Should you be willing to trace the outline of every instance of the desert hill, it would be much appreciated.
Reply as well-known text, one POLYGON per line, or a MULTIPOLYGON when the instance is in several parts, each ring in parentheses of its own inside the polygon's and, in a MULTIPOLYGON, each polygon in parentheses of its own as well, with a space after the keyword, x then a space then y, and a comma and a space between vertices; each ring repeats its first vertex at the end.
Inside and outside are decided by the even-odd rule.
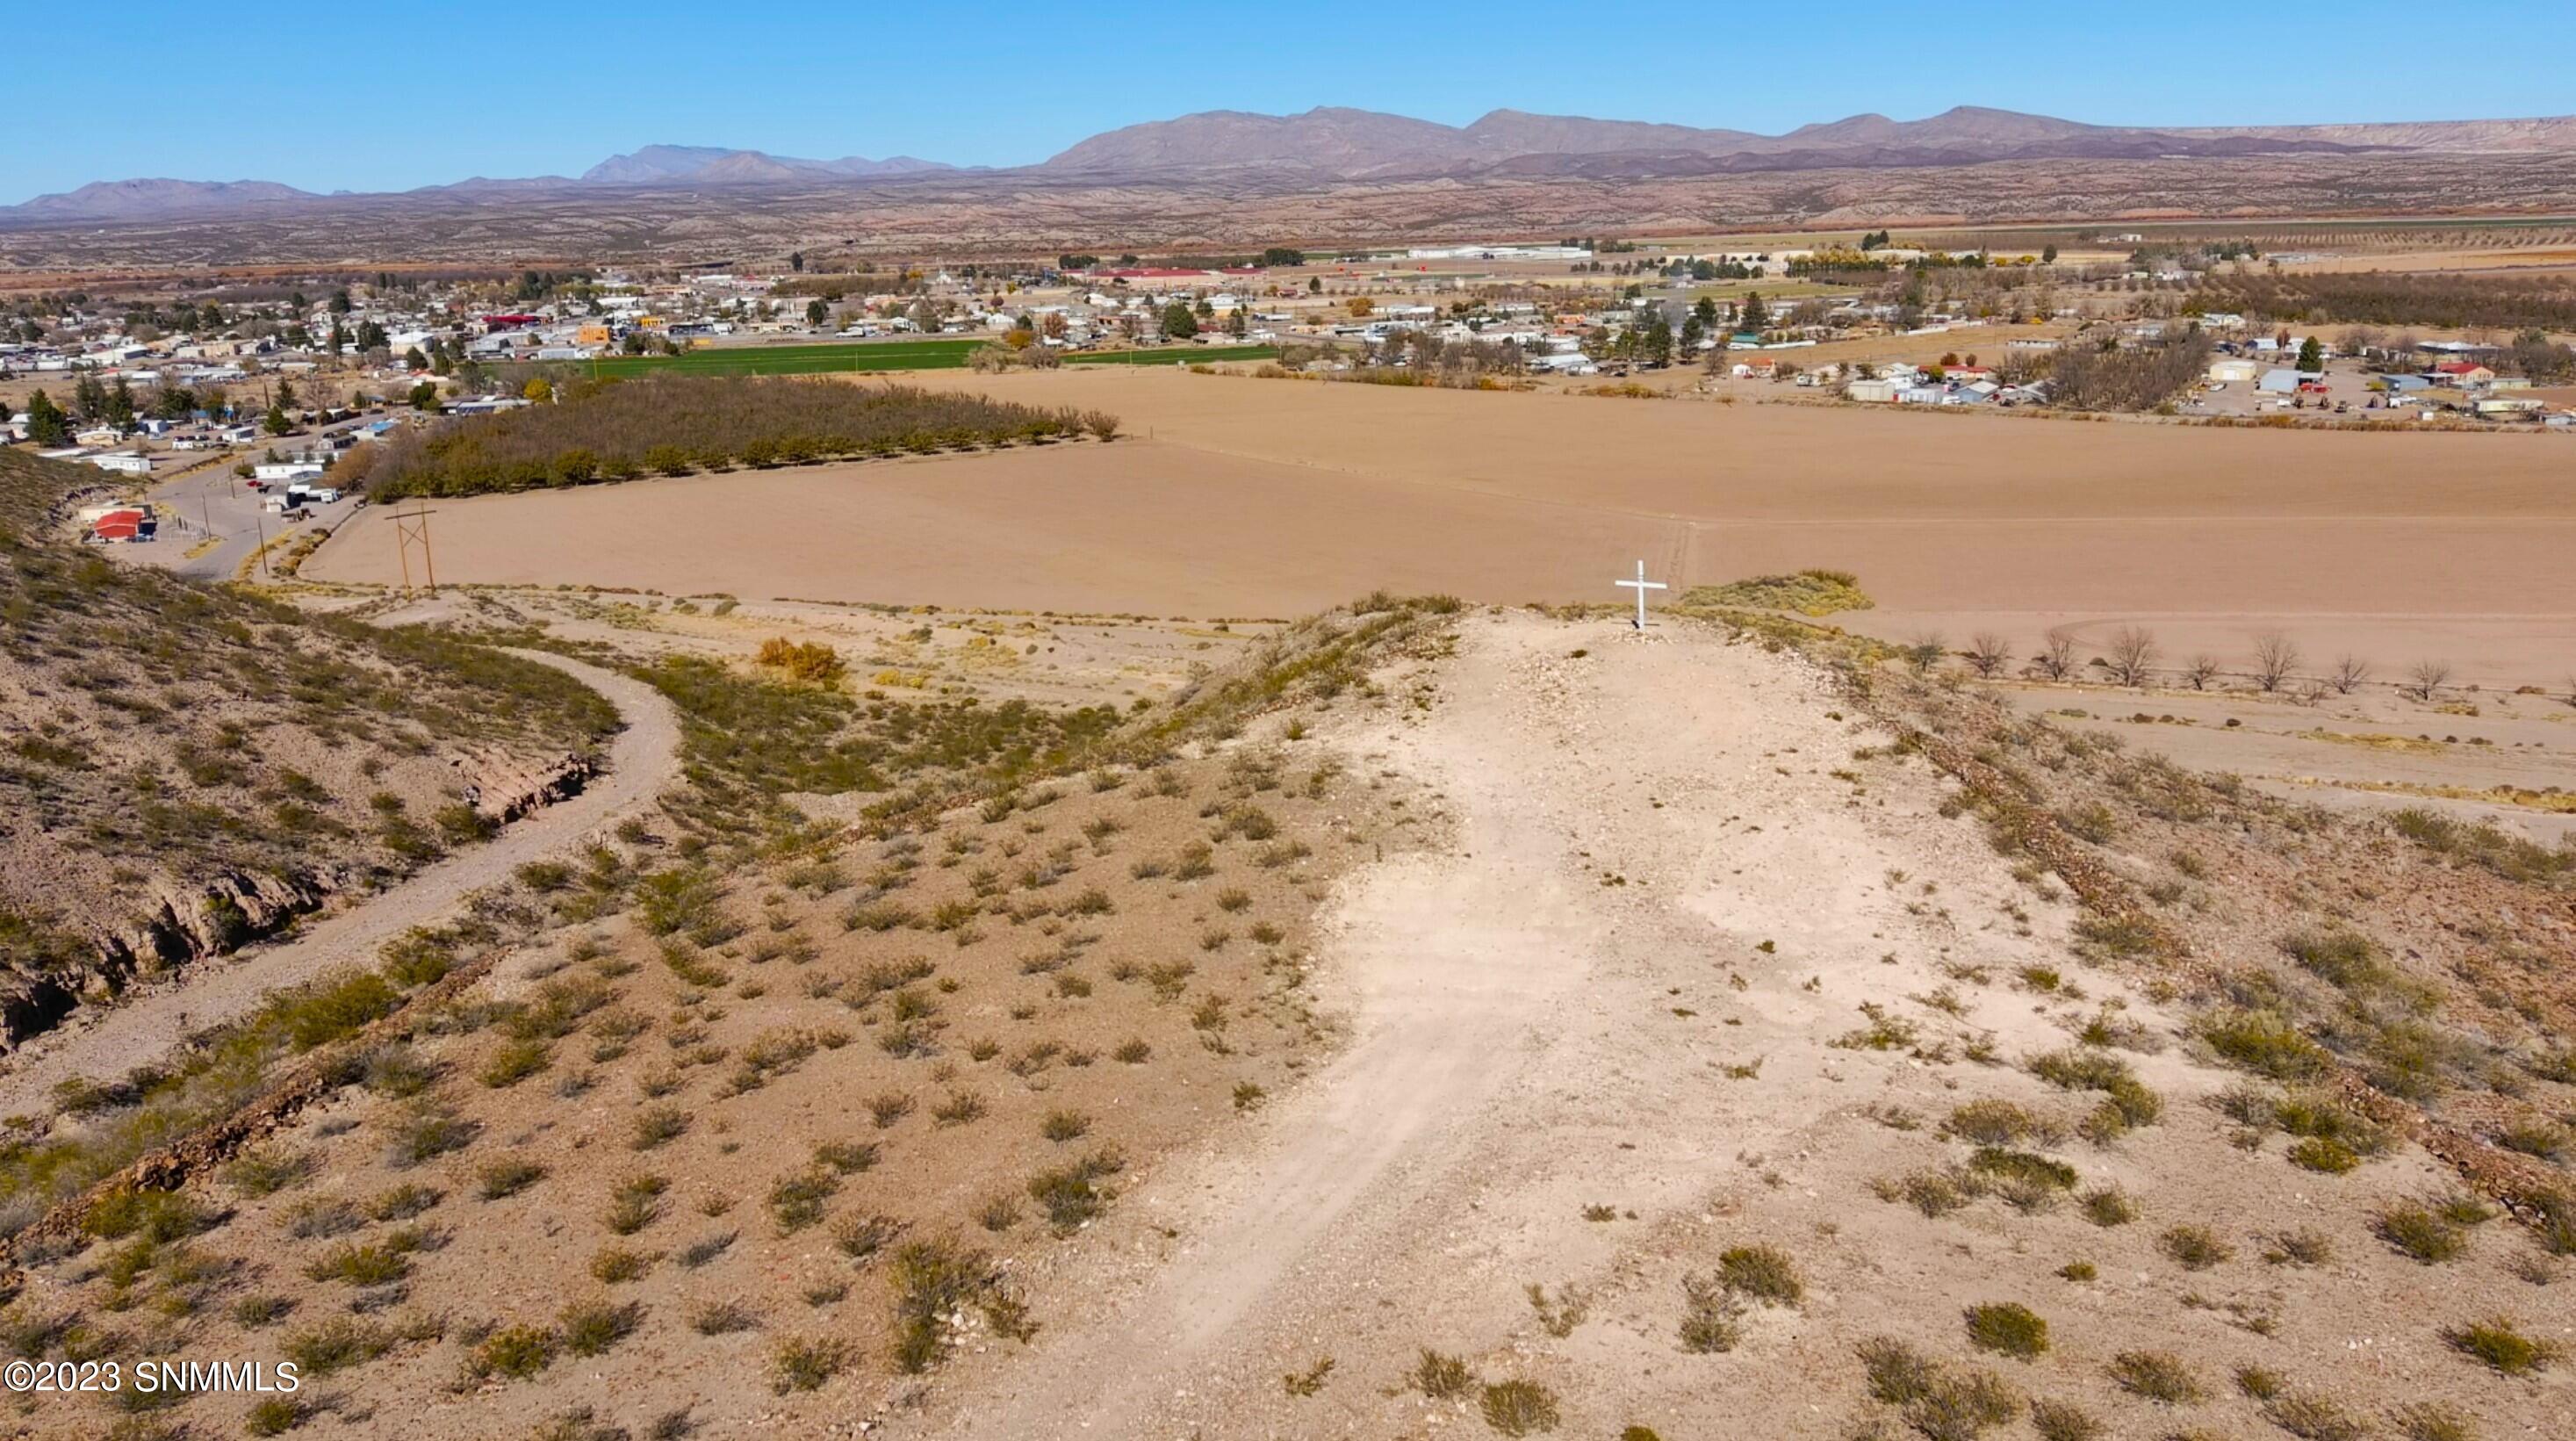
POLYGON ((1319 107, 1287 116, 1219 109, 1125 126, 1086 138, 1031 166, 972 172, 915 157, 806 159, 735 147, 656 144, 605 159, 576 177, 477 178, 403 193, 321 196, 269 181, 110 180, 0 208, 0 226, 155 221, 358 202, 400 206, 454 193, 578 197, 595 192, 665 188, 847 187, 972 175, 1029 186, 1142 177, 1305 177, 1308 181, 1494 176, 1674 176, 1859 167, 1914 168, 2011 161, 2224 158, 2273 155, 2404 155, 2543 154, 2576 151, 2576 117, 2431 122, 2199 127, 2107 126, 1979 106, 1960 106, 1916 121, 1865 113, 1772 135, 1722 128, 1495 110, 1464 126, 1350 107, 1319 107))
POLYGON ((321 905, 330 894, 385 883, 581 781, 617 713, 597 695, 553 670, 423 631, 378 631, 221 587, 198 586, 55 539, 50 523, 68 496, 96 485, 88 471, 0 449, 0 844, 0 1041, 13 1044, 96 996, 195 957, 224 953, 321 905))

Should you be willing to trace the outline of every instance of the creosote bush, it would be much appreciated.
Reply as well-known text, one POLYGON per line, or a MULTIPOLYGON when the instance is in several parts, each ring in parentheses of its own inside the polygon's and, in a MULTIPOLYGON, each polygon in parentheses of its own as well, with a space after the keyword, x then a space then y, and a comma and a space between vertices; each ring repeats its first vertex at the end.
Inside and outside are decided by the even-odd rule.
POLYGON ((2028 1360, 2049 1350, 2048 1326, 2046 1320, 2019 1303, 1991 1303, 1968 1308, 1964 1314, 1968 1338, 1978 1348, 2028 1360))

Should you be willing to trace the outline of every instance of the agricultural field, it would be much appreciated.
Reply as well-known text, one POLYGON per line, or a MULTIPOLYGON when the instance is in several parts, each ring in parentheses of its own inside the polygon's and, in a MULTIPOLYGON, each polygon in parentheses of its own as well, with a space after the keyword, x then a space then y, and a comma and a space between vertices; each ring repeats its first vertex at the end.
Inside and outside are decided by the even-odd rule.
MULTIPOLYGON (((2576 532, 2576 494, 2563 485, 2565 436, 2284 433, 1545 393, 1482 394, 1162 371, 924 378, 924 383, 1026 404, 1099 409, 1122 420, 1116 444, 711 475, 458 502, 440 513, 442 573, 495 584, 580 583, 835 600, 1232 615, 1296 616, 1381 584, 1495 602, 1600 600, 1635 559, 1683 586, 1817 566, 1860 573, 1879 604, 1847 623, 1893 642, 2000 631, 2024 654, 2053 629, 2072 626, 2098 640, 2129 620, 2151 627, 2176 657, 2207 649, 2241 673, 2260 630, 2286 629, 2315 656, 2360 655, 2388 675, 2427 657, 2449 659, 2462 683, 2565 689, 2576 591, 2555 559, 2576 532), (719 516, 737 545, 698 542, 719 516)), ((389 516, 365 511, 307 563, 312 578, 381 585, 399 578, 389 516)))

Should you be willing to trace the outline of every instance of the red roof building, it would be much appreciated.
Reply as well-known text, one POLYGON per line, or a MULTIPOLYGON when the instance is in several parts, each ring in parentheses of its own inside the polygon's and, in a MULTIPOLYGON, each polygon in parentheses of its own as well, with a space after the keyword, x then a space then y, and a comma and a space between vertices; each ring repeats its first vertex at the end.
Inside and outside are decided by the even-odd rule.
POLYGON ((153 530, 153 521, 147 511, 138 508, 114 509, 95 518, 90 523, 90 534, 100 541, 134 541, 153 530))

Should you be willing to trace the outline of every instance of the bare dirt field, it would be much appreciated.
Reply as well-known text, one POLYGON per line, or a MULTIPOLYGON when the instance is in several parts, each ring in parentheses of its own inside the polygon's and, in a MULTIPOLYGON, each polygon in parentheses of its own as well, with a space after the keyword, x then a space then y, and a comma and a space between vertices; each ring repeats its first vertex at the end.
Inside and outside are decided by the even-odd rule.
MULTIPOLYGON (((1104 408, 1124 417, 1130 437, 1111 445, 736 474, 441 503, 435 524, 441 578, 516 585, 570 583, 785 597, 1211 615, 1301 614, 1378 585, 1499 601, 1612 599, 1611 572, 1642 556, 1656 575, 1689 584, 1818 565, 1856 571, 1880 605, 1860 623, 1898 640, 1981 616, 2028 643, 2053 626, 2156 617, 2171 643, 2240 656, 2265 626, 2315 633, 2310 651, 2350 646, 2388 666, 2440 653, 2472 680, 2561 686, 2571 668, 2562 641, 2576 626, 2576 449, 2560 436, 2395 436, 2257 432, 1530 394, 1483 394, 1205 376, 1159 371, 935 379, 1016 399, 1104 408)), ((315 580, 385 584, 398 575, 389 519, 363 512, 305 566, 315 580)))

